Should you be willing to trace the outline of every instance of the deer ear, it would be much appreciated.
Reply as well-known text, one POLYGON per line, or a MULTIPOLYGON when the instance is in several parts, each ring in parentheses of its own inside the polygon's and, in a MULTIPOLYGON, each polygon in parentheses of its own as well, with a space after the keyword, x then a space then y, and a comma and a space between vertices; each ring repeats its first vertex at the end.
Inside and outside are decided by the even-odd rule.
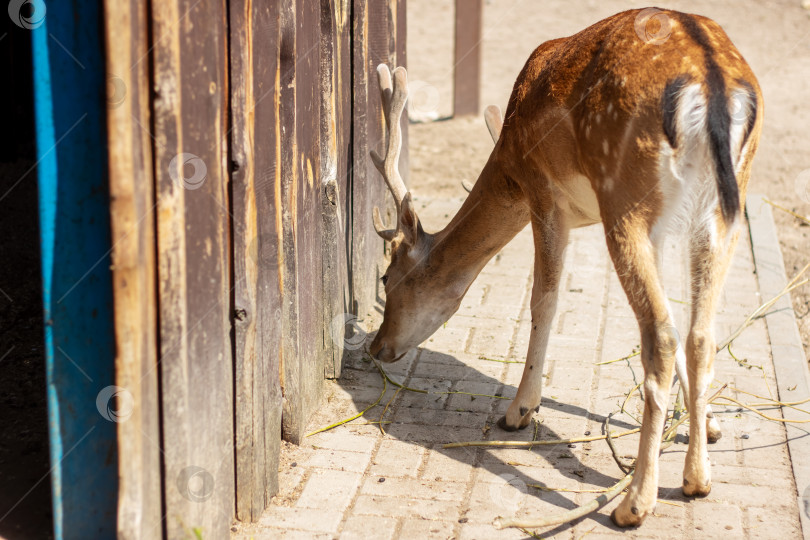
POLYGON ((403 244, 410 246, 414 246, 422 233, 421 225, 414 209, 411 195, 409 191, 404 197, 400 205, 399 220, 398 227, 403 236, 403 244))

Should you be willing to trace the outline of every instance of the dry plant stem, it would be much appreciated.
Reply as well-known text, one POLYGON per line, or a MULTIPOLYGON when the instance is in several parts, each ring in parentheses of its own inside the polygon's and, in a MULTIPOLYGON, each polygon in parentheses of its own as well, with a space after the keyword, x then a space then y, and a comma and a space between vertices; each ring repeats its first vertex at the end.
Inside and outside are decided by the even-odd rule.
POLYGON ((391 404, 396 398, 399 393, 402 389, 402 387, 399 387, 390 400, 386 404, 382 413, 379 420, 380 430, 384 436, 385 435, 384 424, 383 420, 386 413, 388 409, 391 404))
POLYGON ((763 201, 778 209, 790 214, 805 223, 810 225, 810 218, 803 216, 784 207, 767 199, 763 198, 763 201))
POLYGON ((539 528, 552 526, 570 522, 585 516, 607 504, 617 496, 630 484, 633 475, 631 473, 622 478, 618 483, 588 503, 572 510, 557 515, 539 519, 534 518, 522 519, 513 519, 501 517, 496 518, 493 525, 498 529, 509 527, 532 528, 539 528))
POLYGON ((614 446, 610 432, 610 427, 609 423, 611 418, 614 413, 612 411, 605 419, 604 423, 605 439, 611 451, 614 460, 623 473, 628 474, 634 470, 634 466, 624 462, 622 460, 618 455, 615 446, 614 446))
MULTIPOLYGON (((500 517, 496 518, 493 524, 496 528, 501 529, 506 527, 535 528, 547 527, 571 522, 597 510, 609 502, 625 489, 631 482, 633 473, 631 472, 603 494, 584 505, 564 513, 539 519, 529 518, 525 520, 511 519, 500 517)), ((662 439, 666 440, 676 431, 677 427, 689 417, 688 411, 664 433, 662 439)), ((728 385, 724 384, 720 389, 707 400, 711 403, 728 385)))
POLYGON ((746 391, 737 388, 729 385, 729 389, 735 392, 745 394, 759 399, 763 399, 769 402, 764 404, 749 404, 749 406, 754 406, 769 405, 771 404, 781 406, 786 406, 790 407, 804 404, 810 402, 810 398, 798 401, 791 402, 787 402, 775 401, 770 398, 746 391))
POLYGON ((627 360, 634 357, 639 355, 641 351, 637 351, 627 356, 621 358, 600 362, 599 362, 594 365, 605 365, 614 363, 627 360))
POLYGON ((383 389, 380 395, 375 402, 364 409, 364 410, 353 416, 317 430, 305 435, 305 438, 334 428, 352 421, 364 415, 368 411, 377 405, 381 400, 387 389, 387 384, 385 376, 383 379, 383 389))
POLYGON ((539 484, 525 484, 529 487, 548 492, 559 492, 582 493, 604 493, 609 489, 586 489, 582 490, 561 488, 552 488, 547 486, 543 486, 539 484))
MULTIPOLYGON (((479 446, 520 448, 537 446, 566 444, 588 442, 605 439, 605 435, 594 436, 565 439, 560 439, 541 441, 474 441, 450 443, 442 445, 443 448, 475 447, 479 446)), ((638 433, 640 428, 630 430, 615 434, 611 434, 611 437, 616 438, 638 433)))
MULTIPOLYGON (((770 416, 763 413, 753 407, 743 403, 733 398, 725 396, 719 396, 715 399, 723 399, 734 403, 741 407, 751 411, 764 418, 771 421, 782 423, 798 424, 805 423, 810 423, 810 419, 806 420, 789 420, 770 416)), ((810 412, 801 409, 797 409, 807 414, 810 414, 810 412)), ((721 405, 713 400, 709 403, 721 405)))
POLYGON ((372 358, 372 360, 380 371, 384 378, 393 385, 405 390, 432 395, 445 395, 456 394, 467 395, 477 397, 486 397, 496 399, 511 399, 504 396, 491 395, 474 393, 459 391, 446 391, 434 392, 422 389, 419 389, 406 386, 392 379, 382 368, 376 360, 372 358))
POLYGON ((781 292, 771 299, 760 306, 750 315, 746 319, 740 327, 725 340, 722 344, 717 347, 718 351, 722 350, 742 333, 742 331, 752 324, 754 320, 760 317, 782 297, 797 288, 809 282, 810 279, 806 279, 799 282, 798 280, 810 266, 809 262, 785 287, 781 292))

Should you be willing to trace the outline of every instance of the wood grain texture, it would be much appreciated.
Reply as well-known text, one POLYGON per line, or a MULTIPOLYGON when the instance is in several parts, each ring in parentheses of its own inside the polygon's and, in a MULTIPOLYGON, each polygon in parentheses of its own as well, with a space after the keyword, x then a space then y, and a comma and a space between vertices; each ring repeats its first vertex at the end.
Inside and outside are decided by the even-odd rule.
POLYGON ((298 359, 299 339, 297 264, 298 254, 296 228, 298 220, 298 193, 300 173, 296 116, 297 85, 296 74, 296 23, 297 9, 296 0, 283 0, 280 4, 280 57, 279 61, 280 95, 280 170, 278 191, 281 199, 281 246, 278 264, 279 292, 282 301, 281 382, 283 393, 282 431, 284 439, 295 442, 300 439, 303 420, 301 394, 295 390, 300 380, 300 363, 298 359))
POLYGON ((483 6, 483 0, 455 0, 455 36, 454 59, 454 116, 479 115, 480 107, 481 48, 483 6))
POLYGON ((350 312, 347 253, 350 239, 349 215, 349 154, 351 131, 350 8, 348 0, 329 0, 322 3, 321 18, 321 95, 320 150, 323 230, 322 249, 324 347, 324 375, 327 379, 340 377, 344 348, 344 335, 346 330, 344 314, 350 312))
POLYGON ((322 265, 323 240, 322 235, 322 191, 320 183, 320 126, 321 92, 320 63, 320 2, 313 0, 297 0, 296 37, 296 118, 298 146, 298 219, 296 227, 298 249, 297 270, 299 330, 299 346, 297 358, 300 376, 298 384, 291 387, 290 391, 300 393, 301 419, 294 427, 290 440, 297 443, 303 437, 308 419, 318 404, 322 393, 325 332, 322 305, 324 301, 322 265))
POLYGON ((351 283, 352 312, 362 319, 373 310, 378 299, 378 289, 384 253, 384 242, 375 233, 371 217, 373 206, 379 206, 384 218, 391 224, 396 215, 391 196, 385 184, 369 158, 371 148, 384 153, 384 119, 381 108, 376 68, 380 63, 386 63, 392 68, 395 53, 390 35, 389 20, 391 16, 391 2, 370 2, 366 0, 354 0, 354 12, 352 46, 354 56, 353 80, 352 202, 351 283))
POLYGON ((211 0, 176 0, 152 4, 154 87, 155 172, 158 203, 157 232, 160 351, 164 476, 165 527, 168 538, 190 537, 198 529, 204 537, 219 538, 227 536, 234 505, 233 366, 231 335, 230 241, 226 160, 227 152, 227 35, 224 3, 211 0))
MULTIPOLYGON (((407 68, 407 49, 406 45, 407 41, 407 0, 394 0, 396 3, 396 20, 395 65, 407 68)), ((407 187, 409 184, 409 154, 408 131, 409 120, 407 112, 401 118, 402 134, 402 148, 400 156, 399 166, 400 174, 407 187)))
POLYGON ((106 73, 108 82, 108 140, 113 287, 116 351, 116 384, 131 393, 136 404, 130 417, 117 425, 119 479, 117 525, 118 537, 129 539, 159 538, 162 533, 160 468, 157 349, 157 316, 156 312, 154 202, 151 142, 149 132, 140 127, 150 125, 148 71, 148 62, 138 62, 147 55, 148 43, 146 6, 138 1, 105 2, 106 73))
POLYGON ((281 428, 281 392, 279 370, 281 328, 279 282, 277 267, 279 245, 276 215, 280 210, 276 195, 277 158, 280 152, 278 130, 278 86, 279 34, 277 4, 255 4, 248 0, 232 0, 230 4, 231 158, 235 327, 235 350, 234 367, 235 389, 236 499, 237 519, 256 522, 278 488, 278 458, 281 428))

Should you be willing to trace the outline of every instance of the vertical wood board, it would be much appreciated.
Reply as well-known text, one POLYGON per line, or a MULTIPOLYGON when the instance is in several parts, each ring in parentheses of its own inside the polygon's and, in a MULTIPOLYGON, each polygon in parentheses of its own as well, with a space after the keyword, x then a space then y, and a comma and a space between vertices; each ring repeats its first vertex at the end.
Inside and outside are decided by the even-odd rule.
POLYGON ((219 538, 227 535, 234 508, 233 373, 231 333, 230 241, 226 160, 227 152, 227 16, 223 3, 210 0, 176 0, 152 4, 153 35, 163 37, 154 42, 155 170, 158 206, 158 261, 163 455, 166 534, 171 538, 190 536, 195 529, 205 537, 219 538))

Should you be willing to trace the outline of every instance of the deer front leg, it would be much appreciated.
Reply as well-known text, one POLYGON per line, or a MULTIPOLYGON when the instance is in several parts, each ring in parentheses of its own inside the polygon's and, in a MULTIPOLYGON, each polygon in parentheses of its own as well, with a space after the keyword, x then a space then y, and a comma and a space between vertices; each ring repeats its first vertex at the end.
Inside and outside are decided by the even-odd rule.
POLYGON ((561 212, 557 207, 552 207, 540 217, 534 214, 532 220, 535 250, 534 278, 531 302, 532 325, 526 363, 516 397, 510 405, 505 416, 498 421, 498 426, 507 431, 513 431, 524 428, 529 425, 533 413, 538 411, 541 402, 543 369, 551 325, 556 309, 559 284, 564 250, 568 240, 568 230, 561 212))

